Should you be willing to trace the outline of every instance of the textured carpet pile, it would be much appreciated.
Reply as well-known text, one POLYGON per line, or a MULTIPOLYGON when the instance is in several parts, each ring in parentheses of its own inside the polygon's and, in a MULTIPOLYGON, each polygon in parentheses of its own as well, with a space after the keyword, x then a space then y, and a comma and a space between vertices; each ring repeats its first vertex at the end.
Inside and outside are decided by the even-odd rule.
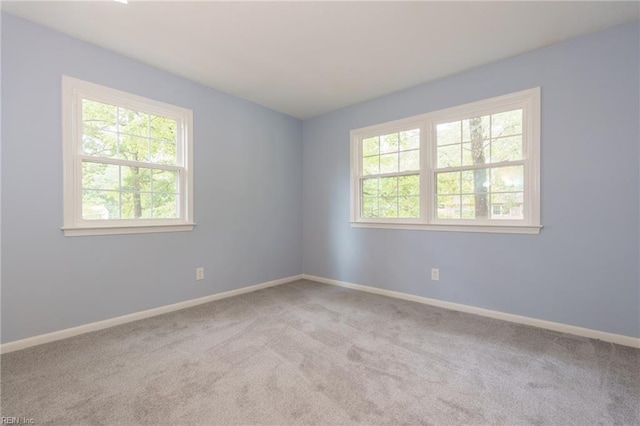
POLYGON ((2 416, 30 417, 38 424, 72 425, 81 424, 127 425, 140 424, 296 425, 301 424, 472 424, 539 425, 640 424, 640 350, 593 340, 306 281, 299 281, 3 355, 1 359, 2 416))

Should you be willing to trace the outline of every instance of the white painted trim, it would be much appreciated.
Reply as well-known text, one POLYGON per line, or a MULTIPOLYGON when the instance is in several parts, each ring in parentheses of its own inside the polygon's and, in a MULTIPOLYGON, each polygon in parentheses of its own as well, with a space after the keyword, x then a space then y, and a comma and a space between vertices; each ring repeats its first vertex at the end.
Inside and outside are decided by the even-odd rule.
POLYGON ((105 235, 128 234, 153 233, 170 232, 179 232, 192 231, 195 225, 196 224, 181 224, 177 225, 145 225, 123 226, 116 227, 114 226, 78 227, 66 228, 62 228, 65 236, 88 236, 105 235))
POLYGON ((640 338, 606 332, 560 323, 487 309, 451 302, 444 301, 420 296, 363 285, 345 282, 307 274, 303 274, 303 279, 371 293, 420 303, 438 307, 482 316, 559 332, 595 339, 640 349, 640 338))
POLYGON ((7 353, 87 333, 167 313, 222 299, 223 299, 299 280, 303 278, 302 274, 288 277, 241 288, 172 304, 96 322, 23 339, 7 343, 0 345, 0 353, 7 353))
POLYGON ((396 229, 411 230, 436 231, 464 232, 487 233, 531 234, 539 234, 543 226, 524 226, 502 225, 455 225, 411 223, 369 222, 359 221, 357 222, 351 222, 351 227, 358 228, 396 229))

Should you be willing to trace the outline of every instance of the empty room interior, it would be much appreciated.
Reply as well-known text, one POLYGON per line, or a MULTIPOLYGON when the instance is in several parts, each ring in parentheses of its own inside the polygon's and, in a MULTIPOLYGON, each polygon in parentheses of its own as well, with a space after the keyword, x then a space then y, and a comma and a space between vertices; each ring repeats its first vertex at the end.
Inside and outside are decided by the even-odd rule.
POLYGON ((471 425, 640 425, 640 2, 365 2, 202 2, 110 0, 97 2, 1 1, 1 151, 0 424, 99 425, 374 425, 378 424, 471 425))

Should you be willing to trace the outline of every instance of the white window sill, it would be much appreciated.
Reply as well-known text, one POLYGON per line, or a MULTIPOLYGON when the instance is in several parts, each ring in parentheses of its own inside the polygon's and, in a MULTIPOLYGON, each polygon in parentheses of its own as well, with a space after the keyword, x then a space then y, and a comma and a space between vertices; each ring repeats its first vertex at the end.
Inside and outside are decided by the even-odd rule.
POLYGON ((488 233, 534 234, 539 234, 542 226, 499 225, 476 225, 442 224, 423 224, 401 223, 362 222, 350 222, 352 227, 357 228, 399 229, 404 230, 448 231, 451 232, 465 232, 488 233))
POLYGON ((105 235, 128 234, 151 233, 174 232, 181 232, 193 230, 195 224, 174 224, 172 225, 163 225, 111 226, 107 227, 103 226, 89 227, 84 227, 62 228, 65 236, 84 236, 105 235))

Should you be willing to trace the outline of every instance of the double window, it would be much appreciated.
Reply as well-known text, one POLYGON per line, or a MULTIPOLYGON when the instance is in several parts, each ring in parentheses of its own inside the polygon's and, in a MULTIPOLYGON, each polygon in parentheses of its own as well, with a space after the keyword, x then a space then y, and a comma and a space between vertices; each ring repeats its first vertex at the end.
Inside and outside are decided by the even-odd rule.
POLYGON ((539 156, 540 144, 540 89, 536 88, 470 104, 351 131, 352 221, 353 226, 493 232, 539 233, 540 227, 539 156))
POLYGON ((84 235, 191 230, 193 226, 192 187, 192 111, 64 76, 63 83, 64 195, 64 230, 66 235, 84 235))

